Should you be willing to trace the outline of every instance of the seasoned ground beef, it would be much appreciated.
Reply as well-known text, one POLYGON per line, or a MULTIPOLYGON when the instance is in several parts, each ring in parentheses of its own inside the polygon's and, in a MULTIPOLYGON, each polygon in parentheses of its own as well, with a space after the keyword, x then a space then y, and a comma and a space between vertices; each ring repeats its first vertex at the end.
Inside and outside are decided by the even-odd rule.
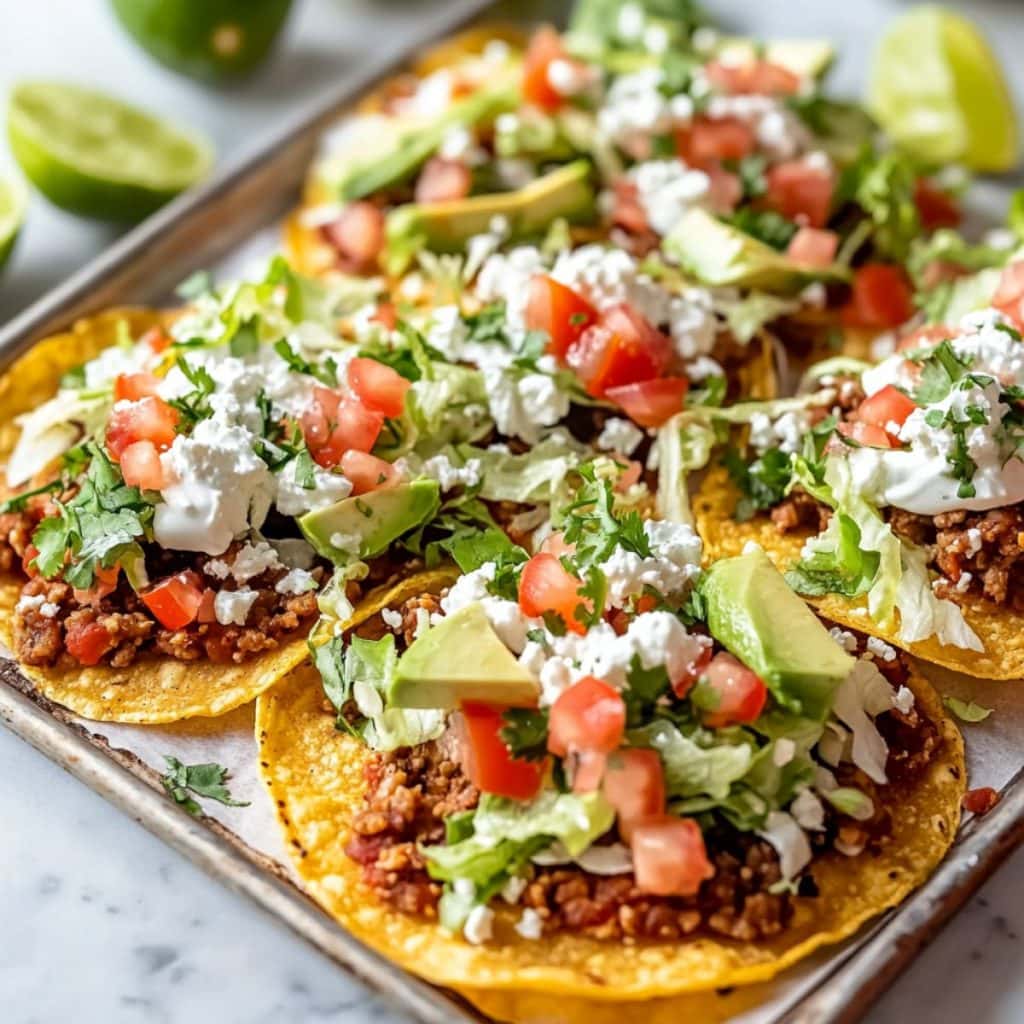
MULTIPOLYGON (((631 875, 598 876, 574 865, 534 868, 519 903, 538 912, 546 933, 565 930, 605 939, 641 938, 669 940, 696 933, 715 934, 743 941, 767 938, 784 930, 794 910, 794 896, 787 891, 771 892, 781 875, 775 849, 756 837, 721 825, 704 836, 715 873, 694 897, 659 897, 638 891, 631 875)), ((435 919, 442 886, 430 878, 417 845, 443 842, 445 817, 474 808, 480 795, 463 774, 447 738, 415 749, 372 755, 364 772, 367 786, 363 808, 354 819, 345 852, 362 866, 364 879, 381 900, 402 911, 435 919)), ((810 834, 811 843, 819 853, 835 848, 851 856, 878 845, 890 831, 891 821, 886 805, 890 803, 867 776, 849 764, 836 771, 838 784, 858 787, 874 800, 875 814, 869 821, 856 821, 827 808, 826 830, 810 834)), ((915 777, 936 754, 941 740, 934 724, 913 709, 907 715, 894 710, 878 717, 877 725, 891 747, 887 771, 895 785, 915 777)), ((878 659, 878 666, 894 685, 902 685, 909 671, 901 655, 891 662, 878 659)), ((799 884, 800 897, 814 897, 813 867, 799 884)), ((414 616, 411 604, 404 611, 414 616)))
POLYGON ((810 530, 816 533, 825 528, 831 515, 831 509, 801 490, 795 490, 770 510, 770 516, 780 533, 787 533, 799 530, 810 530))

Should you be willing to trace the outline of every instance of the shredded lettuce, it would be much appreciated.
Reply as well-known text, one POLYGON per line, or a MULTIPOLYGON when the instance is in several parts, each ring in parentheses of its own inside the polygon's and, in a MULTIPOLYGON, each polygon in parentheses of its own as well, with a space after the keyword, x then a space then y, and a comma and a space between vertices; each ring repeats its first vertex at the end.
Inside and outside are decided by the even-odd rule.
POLYGON ((655 446, 658 470, 657 509, 660 517, 666 520, 693 526, 693 519, 688 488, 688 474, 702 468, 708 464, 716 439, 713 429, 705 423, 695 420, 689 412, 682 412, 673 417, 658 429, 655 446))
POLYGON ((584 449, 563 432, 541 441, 522 454, 518 454, 492 449, 481 450, 462 447, 458 449, 460 456, 479 460, 481 469, 479 496, 487 500, 534 504, 553 501, 562 493, 566 476, 582 461, 584 449))

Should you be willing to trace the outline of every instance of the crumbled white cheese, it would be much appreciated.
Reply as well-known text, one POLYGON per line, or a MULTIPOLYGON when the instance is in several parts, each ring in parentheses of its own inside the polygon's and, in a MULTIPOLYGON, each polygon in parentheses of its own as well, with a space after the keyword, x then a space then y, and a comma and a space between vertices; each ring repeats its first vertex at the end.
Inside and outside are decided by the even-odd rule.
POLYGON ((293 567, 275 585, 276 592, 283 594, 297 595, 307 592, 316 588, 316 581, 311 573, 303 569, 293 567))
POLYGON ((466 940, 472 944, 479 945, 484 943, 491 939, 493 932, 494 911, 484 905, 477 905, 470 911, 465 923, 463 931, 466 940))
POLYGON ((510 905, 514 905, 519 902, 528 885, 528 881, 524 876, 512 875, 506 882, 502 888, 500 894, 503 901, 510 905))
POLYGON ((530 443, 536 443, 540 438, 543 428, 559 423, 569 412, 570 400, 568 393, 560 388, 555 377, 544 373, 513 374, 500 366, 483 367, 484 379, 491 415, 498 430, 507 436, 520 438, 530 443))
POLYGON ((56 603, 45 601, 39 606, 39 612, 42 617, 53 619, 59 614, 59 607, 56 603))
POLYGON ((257 577, 267 571, 280 568, 281 564, 276 551, 268 542, 261 540, 254 543, 246 543, 238 551, 231 566, 231 574, 235 580, 241 583, 257 577))
POLYGON ((217 622, 223 625, 244 625, 251 608, 259 596, 257 591, 246 588, 242 588, 234 591, 221 590, 214 597, 214 612, 217 622))
POLYGON ((848 653, 855 653, 858 645, 856 637, 850 632, 838 626, 834 626, 829 628, 829 633, 833 640, 848 653))
POLYGON ((664 595, 683 593, 698 574, 702 548, 700 539, 688 525, 662 521, 646 521, 644 531, 650 545, 652 554, 646 558, 618 546, 601 567, 607 581, 609 605, 623 608, 630 599, 643 593, 647 586, 664 595))
POLYGON ((897 653, 895 649, 884 641, 877 637, 873 636, 868 636, 866 643, 866 651, 885 662, 890 662, 895 661, 897 657, 897 653))
POLYGON ((443 492, 459 486, 471 487, 479 483, 481 475, 481 460, 474 458, 469 459, 462 465, 455 465, 447 454, 440 454, 424 460, 420 468, 420 473, 438 482, 443 492))
POLYGON ((644 439, 644 432, 631 421, 623 418, 609 418, 605 423, 596 441, 597 447, 603 450, 619 453, 626 455, 631 455, 644 439))
POLYGON ((297 460, 291 459, 276 476, 276 488, 275 505, 281 514, 291 517, 295 517, 324 508, 349 496, 352 489, 351 483, 340 473, 330 471, 314 465, 311 486, 305 488, 296 480, 297 460))
POLYGON ((788 764, 794 759, 796 752, 796 746, 793 740, 786 737, 780 737, 774 741, 772 752, 772 761, 775 766, 781 768, 788 764))
POLYGON ((381 617, 384 622, 391 630, 396 631, 402 627, 403 619, 403 615, 396 609, 386 608, 381 611, 381 617))
POLYGON ((529 940, 539 940, 543 933, 543 920, 538 912, 532 908, 525 908, 519 920, 514 926, 514 930, 523 938, 529 940))
POLYGON ((667 235, 690 207, 700 204, 707 199, 711 184, 710 178, 703 171, 691 168, 677 159, 650 160, 636 164, 625 175, 636 187, 637 197, 646 215, 648 224, 660 235, 667 235))
POLYGON ((35 610, 40 608, 46 600, 44 595, 25 595, 20 598, 16 605, 16 611, 22 614, 30 610, 35 610))
POLYGON ((903 714, 909 714, 913 708, 915 703, 915 698, 913 692, 907 687, 901 685, 894 695, 893 702, 894 708, 903 714))

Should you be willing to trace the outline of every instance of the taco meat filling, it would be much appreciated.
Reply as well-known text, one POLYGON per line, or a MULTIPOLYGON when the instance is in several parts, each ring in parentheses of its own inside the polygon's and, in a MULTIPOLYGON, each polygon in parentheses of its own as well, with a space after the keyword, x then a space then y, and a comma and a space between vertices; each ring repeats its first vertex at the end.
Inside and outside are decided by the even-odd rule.
MULTIPOLYGON (((594 874, 574 864, 532 867, 529 877, 514 895, 520 906, 537 912, 546 934, 565 930, 607 940, 633 939, 670 940, 699 933, 718 935, 741 941, 754 941, 782 933, 793 915, 796 899, 816 897, 813 865, 798 878, 795 891, 783 883, 778 854, 768 842, 720 822, 705 831, 706 852, 715 872, 692 897, 659 896, 638 890, 631 874, 594 874)), ((436 919, 443 886, 430 877, 420 846, 445 842, 445 818, 476 808, 481 795, 464 774, 450 732, 440 740, 387 753, 373 753, 364 771, 366 786, 363 807, 354 818, 345 853, 363 867, 363 879, 379 899, 401 912, 436 919)), ((898 804, 898 794, 885 793, 860 770, 846 762, 835 773, 840 786, 856 787, 872 799, 874 812, 867 821, 858 821, 827 806, 824 830, 810 835, 815 857, 831 853, 849 856, 876 851, 889 833, 892 821, 886 807, 898 804)), ((891 788, 912 783, 938 754, 942 742, 935 724, 912 707, 906 714, 895 708, 877 717, 877 727, 890 748, 886 769, 891 788)), ((888 651, 875 663, 893 686, 903 685, 909 675, 904 655, 888 651)), ((415 598, 403 607, 403 631, 410 640, 420 610, 437 611, 437 598, 415 598)), ((863 653, 865 637, 856 637, 859 653, 863 653)))

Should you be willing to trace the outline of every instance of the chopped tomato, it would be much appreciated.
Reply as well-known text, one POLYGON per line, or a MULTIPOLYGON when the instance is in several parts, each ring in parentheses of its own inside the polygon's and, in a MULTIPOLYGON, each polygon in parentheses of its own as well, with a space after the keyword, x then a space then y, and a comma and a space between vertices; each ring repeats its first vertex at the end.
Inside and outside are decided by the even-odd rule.
POLYGON ((303 414, 300 421, 304 437, 314 459, 320 465, 326 468, 337 466, 345 452, 352 450, 367 452, 371 450, 378 437, 385 418, 383 414, 366 408, 358 399, 343 396, 331 389, 319 386, 314 388, 313 404, 303 414))
POLYGON ((963 808, 973 814, 984 815, 989 811, 999 802, 1000 794, 991 787, 981 787, 966 792, 961 800, 963 808))
POLYGON ((612 209, 612 222, 632 234, 639 235, 649 232, 650 226, 646 212, 639 198, 638 190, 635 183, 625 178, 619 178, 613 184, 614 202, 612 209))
POLYGON ((599 322, 587 328, 578 340, 570 346, 566 356, 567 363, 575 371, 590 394, 602 398, 609 388, 651 379, 663 373, 671 358, 671 341, 628 304, 619 304, 606 311, 599 322))
POLYGON ((394 486, 401 481, 401 474, 391 463, 363 451, 349 450, 342 455, 340 463, 343 474, 352 484, 352 494, 357 495, 394 486))
POLYGON ((523 97, 527 102, 544 110, 553 111, 562 106, 565 98, 550 81, 549 69, 554 62, 568 59, 559 33, 551 26, 543 26, 532 35, 523 60, 523 76, 522 85, 523 97))
POLYGON ((98 604, 102 599, 115 591, 119 580, 120 566, 116 564, 107 568, 97 566, 94 571, 94 582, 92 587, 84 590, 76 588, 72 591, 76 601, 82 604, 98 604))
POLYGON ((321 229, 324 236, 337 252, 346 267, 354 270, 369 271, 374 269, 385 242, 385 219, 383 211, 371 202, 363 200, 349 204, 336 219, 321 229))
POLYGON ((743 195, 743 187, 738 175, 723 169, 719 164, 715 163, 705 168, 705 172, 709 176, 710 182, 708 193, 708 201, 713 212, 724 215, 733 212, 740 202, 743 195))
POLYGON ((348 362, 347 377, 350 387, 366 408, 383 414, 387 417, 400 417, 404 410, 406 394, 412 384, 391 367, 372 358, 357 357, 348 362))
POLYGON ((657 752, 649 749, 629 748, 616 751, 608 756, 603 778, 603 793, 616 812, 619 832, 628 843, 631 839, 634 827, 642 821, 664 815, 666 796, 663 765, 657 752))
POLYGON ((118 375, 114 383, 114 401, 137 401, 156 394, 161 380, 149 372, 138 372, 118 375))
POLYGON ((543 763, 514 758, 499 733, 504 726, 503 708, 476 702, 466 702, 462 707, 460 734, 464 769, 471 782, 481 791, 520 800, 528 800, 535 796, 541 786, 544 770, 543 763))
POLYGON ((822 167, 806 159, 783 162, 772 167, 765 173, 767 190, 763 200, 766 206, 798 224, 815 228, 822 228, 828 219, 835 185, 834 174, 828 166, 822 167))
POLYGON ((957 332, 945 325, 927 325, 918 328, 902 336, 898 342, 896 347, 898 351, 911 351, 936 345, 955 336, 957 332))
POLYGON ((800 90, 801 82, 799 76, 783 66, 763 59, 756 59, 740 63, 725 63, 714 59, 705 65, 705 73, 710 83, 720 90, 731 94, 794 95, 800 90))
POLYGON ((802 226, 794 235, 787 248, 786 255, 795 262, 809 267, 822 268, 830 266, 834 261, 838 246, 839 238, 835 232, 823 229, 802 226))
POLYGON ((845 437, 849 438, 858 444, 869 447, 884 448, 894 448, 892 437, 880 426, 854 421, 856 422, 842 422, 837 425, 838 432, 845 437))
POLYGON ((585 329, 596 321, 597 313, 593 306, 571 288, 546 275, 539 274, 532 277, 529 283, 525 316, 525 324, 528 329, 546 332, 549 338, 548 351, 558 359, 564 359, 570 346, 577 341, 585 329))
POLYGON ((172 630, 182 629, 196 619, 203 599, 202 589, 192 573, 179 573, 161 581, 139 595, 156 619, 166 628, 172 630))
POLYGON ((657 427, 683 409, 684 400, 689 388, 689 379, 680 377, 664 377, 608 388, 605 393, 608 399, 622 408, 632 420, 644 427, 657 427))
POLYGON ((162 352, 172 344, 172 338, 161 326, 155 326, 146 331, 140 339, 140 344, 146 346, 155 354, 162 352))
POLYGON ((618 691, 603 681, 593 676, 586 676, 574 683, 561 693, 549 710, 548 750, 561 758, 573 751, 584 750, 608 753, 620 746, 625 725, 626 711, 624 702, 618 691))
POLYGON ((120 463, 123 478, 126 484, 145 490, 161 490, 165 485, 165 477, 158 450, 152 441, 136 441, 129 445, 121 452, 120 463))
POLYGON ((673 690, 678 697, 684 698, 704 673, 712 657, 712 643, 709 638, 694 634, 686 634, 686 648, 674 652, 673 663, 673 670, 670 680, 673 690))
POLYGON ((638 460, 627 460, 624 462, 619 458, 614 459, 619 465, 623 467, 621 473, 615 482, 614 488, 617 493, 625 493, 635 484, 640 480, 644 468, 638 460))
POLYGON ((944 227, 956 227, 962 218, 959 206, 950 194, 939 188, 928 179, 923 177, 916 180, 914 195, 914 201, 923 227, 929 231, 944 227))
POLYGON ((741 160, 756 149, 756 139, 753 129, 745 122, 736 117, 711 118, 699 116, 676 135, 676 149, 681 158, 692 167, 704 168, 723 160, 741 160))
POLYGON ((414 198, 416 202, 427 204, 458 200, 469 196, 472 185, 472 175, 468 167, 460 161, 437 156, 430 159, 423 168, 416 182, 414 198))
POLYGON ((582 583, 580 579, 565 569, 558 557, 552 554, 542 552, 535 555, 524 565, 520 577, 518 592, 519 605, 525 615, 536 618, 547 613, 558 615, 570 631, 583 634, 587 628, 576 616, 577 609, 581 606, 588 610, 592 608, 592 602, 578 593, 582 583))
POLYGON ((65 636, 65 645, 68 653, 83 665, 90 666, 98 664, 102 659, 115 645, 115 641, 109 632, 99 622, 69 623, 65 636))
POLYGON ((714 876, 714 868, 708 859, 701 830, 694 820, 664 816, 642 822, 633 827, 631 839, 636 886, 642 891, 658 895, 694 896, 704 881, 714 876))
POLYGON ((21 561, 22 569, 26 576, 33 578, 39 575, 39 569, 35 566, 34 561, 39 554, 39 549, 33 544, 28 544, 25 549, 21 561))
POLYGON ((394 330, 397 326, 398 319, 396 307, 392 302, 382 302, 377 305, 376 312, 369 318, 373 322, 379 323, 388 330, 394 330))
POLYGON ((992 300, 992 306, 1006 315, 1017 329, 1024 331, 1024 261, 1019 261, 1010 264, 1003 270, 992 300))
POLYGON ((140 441, 150 441, 158 451, 166 450, 175 440, 179 414, 175 408, 156 396, 150 396, 123 406, 113 408, 107 425, 106 436, 107 447, 113 459, 119 461, 122 453, 128 446, 140 441))
POLYGON ((713 657, 702 674, 718 698, 716 707, 704 714, 704 723, 712 729, 753 722, 759 717, 767 699, 767 688, 760 678, 731 654, 722 651, 713 657))
POLYGON ((573 792, 578 793, 584 793, 593 792, 600 788, 609 756, 603 752, 581 750, 570 754, 569 769, 573 792))
POLYGON ((890 424, 901 426, 917 407, 911 398, 892 385, 887 385, 877 392, 864 400, 856 411, 857 420, 863 424, 882 428, 887 434, 893 447, 899 444, 898 432, 890 430, 890 424))
POLYGON ((196 617, 198 622, 208 624, 216 621, 215 604, 216 592, 209 588, 205 588, 202 592, 201 598, 196 617))
POLYGON ((559 558, 563 555, 570 554, 575 551, 575 544, 566 543, 563 533, 559 531, 556 531, 551 533, 545 538, 540 547, 540 551, 551 554, 559 558))
POLYGON ((843 319, 849 325, 871 328, 886 329, 899 326, 908 320, 914 313, 910 286, 904 271, 896 265, 877 263, 866 263, 855 272, 852 287, 852 298, 843 313, 843 319))

